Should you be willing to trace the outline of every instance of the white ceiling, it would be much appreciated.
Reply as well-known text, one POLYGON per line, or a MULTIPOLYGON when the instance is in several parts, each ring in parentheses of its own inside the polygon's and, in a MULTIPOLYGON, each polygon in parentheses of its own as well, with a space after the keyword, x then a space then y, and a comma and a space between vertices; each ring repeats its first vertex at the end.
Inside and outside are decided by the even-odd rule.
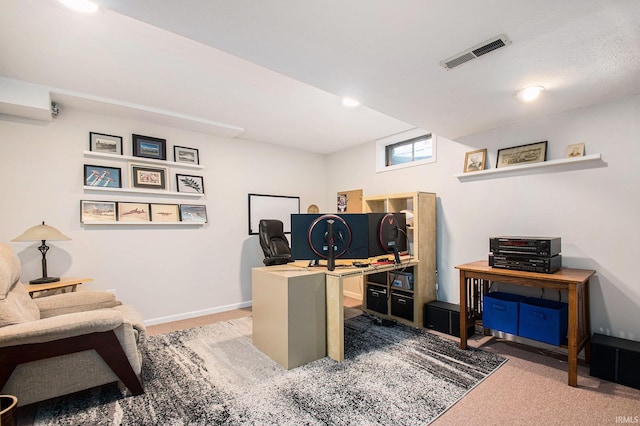
POLYGON ((241 138, 290 146, 321 153, 329 153, 416 127, 453 139, 536 115, 549 114, 598 103, 621 96, 640 93, 640 1, 634 0, 272 0, 266 1, 244 0, 98 0, 102 7, 96 15, 82 15, 69 10, 54 0, 1 0, 0 5, 0 76, 136 105, 244 128, 241 138), (439 62, 499 34, 506 34, 513 44, 448 71, 439 62), (517 89, 534 84, 547 87, 537 103, 523 105, 512 96, 517 89), (364 106, 349 110, 340 105, 340 97, 348 95, 360 99, 364 106))

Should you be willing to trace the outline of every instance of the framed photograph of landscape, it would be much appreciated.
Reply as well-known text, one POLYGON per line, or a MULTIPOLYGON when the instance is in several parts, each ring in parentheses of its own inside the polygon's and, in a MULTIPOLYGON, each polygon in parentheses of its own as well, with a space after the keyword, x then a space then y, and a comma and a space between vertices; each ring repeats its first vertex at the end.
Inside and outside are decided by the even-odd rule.
POLYGON ((202 176, 196 176, 180 174, 176 174, 177 190, 178 192, 204 194, 204 184, 202 176))
POLYGON ((115 222, 117 219, 117 209, 116 202, 109 201, 80 200, 80 223, 97 222, 115 222))
POLYGON ((199 153, 198 149, 179 146, 174 146, 174 162, 193 164, 194 165, 199 165, 199 153))
POLYGON ((133 148, 132 146, 133 156, 152 159, 162 160, 166 160, 166 141, 167 140, 153 137, 134 134, 132 136, 132 140, 133 148))
POLYGON ((536 143, 507 148, 498 150, 496 168, 506 167, 529 163, 543 162, 546 161, 547 141, 542 141, 536 143))
POLYGON ((90 132, 90 140, 89 147, 90 151, 104 153, 119 155, 123 155, 123 138, 119 136, 98 133, 94 132, 90 132))
POLYGON ((129 176, 130 187, 135 188, 166 190, 168 189, 167 180, 167 176, 169 175, 169 171, 167 167, 150 166, 142 164, 133 163, 129 163, 129 167, 130 171, 129 176))
POLYGON ((151 203, 150 206, 151 222, 180 222, 179 211, 179 204, 171 204, 151 203))
POLYGON ((465 173, 469 172, 480 171, 485 169, 487 149, 481 149, 475 151, 467 152, 465 155, 464 171, 465 173))
POLYGON ((198 205, 180 204, 180 220, 183 222, 204 223, 208 222, 207 221, 206 205, 198 205))
POLYGON ((122 188, 121 177, 121 168, 90 165, 84 164, 84 186, 113 188, 122 188))
POLYGON ((149 203, 124 202, 117 202, 117 211, 118 221, 123 222, 149 222, 150 218, 149 211, 149 203))

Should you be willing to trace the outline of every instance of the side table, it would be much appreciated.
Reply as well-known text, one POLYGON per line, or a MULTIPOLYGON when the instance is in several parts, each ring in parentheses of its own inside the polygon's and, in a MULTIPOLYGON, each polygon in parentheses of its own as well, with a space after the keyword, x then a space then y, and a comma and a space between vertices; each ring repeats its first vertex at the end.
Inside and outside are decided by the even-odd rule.
POLYGON ((35 292, 57 289, 62 289, 63 292, 66 292, 66 289, 70 287, 72 292, 76 291, 76 286, 85 283, 91 282, 94 280, 91 278, 85 278, 63 277, 59 281, 50 283, 38 284, 24 284, 27 291, 32 298, 35 292))

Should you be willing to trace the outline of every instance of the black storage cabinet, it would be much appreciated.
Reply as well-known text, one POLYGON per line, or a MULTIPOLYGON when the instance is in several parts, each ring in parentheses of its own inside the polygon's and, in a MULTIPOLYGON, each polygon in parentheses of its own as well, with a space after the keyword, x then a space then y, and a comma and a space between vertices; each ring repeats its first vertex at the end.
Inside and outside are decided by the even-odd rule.
POLYGON ((596 377, 613 382, 638 389, 640 389, 640 342, 599 334, 592 335, 591 346, 590 375, 596 377))

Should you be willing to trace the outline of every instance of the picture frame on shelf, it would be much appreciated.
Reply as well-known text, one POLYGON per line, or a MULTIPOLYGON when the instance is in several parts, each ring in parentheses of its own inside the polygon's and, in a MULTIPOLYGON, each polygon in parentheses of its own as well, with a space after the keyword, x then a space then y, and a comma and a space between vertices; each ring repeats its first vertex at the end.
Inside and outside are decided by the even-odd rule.
POLYGON ((180 174, 176 174, 176 184, 177 192, 188 193, 204 194, 204 181, 202 176, 197 176, 180 174))
POLYGON ((496 168, 506 167, 530 163, 542 162, 546 161, 547 141, 543 141, 534 143, 507 148, 499 149, 497 157, 496 168))
POLYGON ((567 146, 566 155, 567 158, 581 157, 585 155, 585 144, 583 143, 578 143, 576 144, 571 144, 567 146))
POLYGON ((194 165, 199 165, 199 153, 198 149, 194 148, 190 148, 181 146, 174 146, 174 162, 181 163, 186 163, 194 165))
POLYGON ((151 202, 150 207, 151 222, 180 222, 179 208, 179 204, 152 203, 151 202))
POLYGON ((123 138, 120 136, 105 134, 94 132, 90 132, 89 137, 89 150, 95 152, 119 155, 123 155, 123 138))
POLYGON ((150 222, 149 208, 149 203, 127 202, 117 202, 117 214, 119 222, 150 222))
POLYGON ((129 163, 129 183, 131 188, 152 189, 162 191, 168 190, 167 179, 169 172, 168 167, 154 166, 150 166, 145 164, 129 163))
POLYGON ((133 156, 137 157, 160 160, 166 160, 166 140, 164 139, 134 134, 132 136, 132 150, 133 156))
POLYGON ((180 219, 182 222, 203 223, 207 223, 208 219, 207 218, 206 206, 204 205, 180 204, 180 219))
POLYGON ((481 150, 470 151, 465 154, 464 173, 477 171, 481 171, 485 169, 487 152, 487 149, 479 149, 481 150))
POLYGON ((84 185, 87 186, 105 188, 122 188, 121 173, 121 169, 116 167, 111 167, 92 165, 84 164, 84 185))
POLYGON ((80 223, 95 222, 117 222, 117 202, 111 201, 80 200, 80 223))

